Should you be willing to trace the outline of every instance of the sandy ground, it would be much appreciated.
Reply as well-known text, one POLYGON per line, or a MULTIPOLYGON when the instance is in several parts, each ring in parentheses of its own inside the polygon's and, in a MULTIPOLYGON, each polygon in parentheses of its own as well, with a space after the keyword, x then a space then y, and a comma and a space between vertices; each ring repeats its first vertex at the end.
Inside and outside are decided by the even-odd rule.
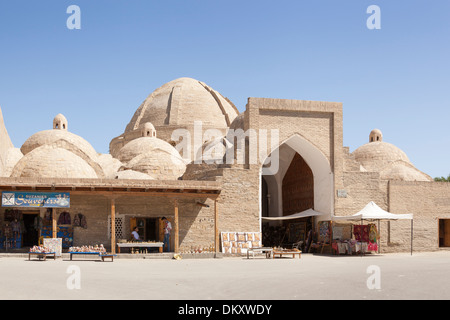
POLYGON ((63 259, 41 261, 6 257, 0 258, 0 299, 100 299, 203 300, 215 299, 224 300, 255 300, 376 299, 450 299, 450 252, 438 252, 434 253, 394 254, 359 256, 324 256, 305 254, 300 258, 266 259, 262 256, 254 259, 238 258, 204 259, 115 259, 113 263, 88 260, 74 261, 63 259))

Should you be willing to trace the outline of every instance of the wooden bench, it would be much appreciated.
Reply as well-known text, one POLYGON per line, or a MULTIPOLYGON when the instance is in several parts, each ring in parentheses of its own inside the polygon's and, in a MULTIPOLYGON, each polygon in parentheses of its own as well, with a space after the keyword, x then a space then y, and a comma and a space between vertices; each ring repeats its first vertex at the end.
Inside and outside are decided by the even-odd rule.
POLYGON ((46 261, 47 256, 48 257, 52 257, 55 261, 56 259, 56 253, 54 252, 45 253, 35 252, 29 252, 29 260, 31 260, 31 256, 34 255, 40 260, 42 260, 46 261))
POLYGON ((114 257, 118 255, 113 254, 109 254, 97 252, 69 252, 70 256, 70 260, 72 261, 73 257, 73 255, 95 255, 100 257, 101 261, 104 261, 106 257, 107 258, 111 259, 111 261, 114 261, 114 257))
POLYGON ((297 249, 288 249, 286 250, 274 250, 272 256, 273 259, 276 255, 278 255, 280 259, 283 255, 292 255, 292 258, 295 258, 295 255, 298 255, 299 259, 301 258, 301 253, 303 252, 297 249))
POLYGON ((118 255, 112 254, 103 254, 101 255, 100 256, 102 261, 104 262, 105 260, 105 258, 107 258, 111 259, 112 263, 114 261, 114 257, 118 255))
POLYGON ((272 256, 273 252, 273 248, 267 247, 257 247, 253 248, 249 248, 247 251, 247 259, 249 259, 249 256, 251 252, 254 259, 254 253, 264 253, 266 254, 266 258, 270 258, 272 256))

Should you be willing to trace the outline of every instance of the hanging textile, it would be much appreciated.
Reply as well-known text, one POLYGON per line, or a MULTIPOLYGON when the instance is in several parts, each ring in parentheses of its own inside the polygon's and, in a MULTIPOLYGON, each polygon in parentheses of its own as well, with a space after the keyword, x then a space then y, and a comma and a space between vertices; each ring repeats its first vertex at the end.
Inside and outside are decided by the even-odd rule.
POLYGON ((74 220, 73 225, 75 227, 81 227, 85 229, 87 228, 87 225, 86 218, 83 214, 79 213, 74 216, 74 220))
POLYGON ((369 224, 369 241, 376 244, 380 237, 378 232, 377 227, 375 224, 369 224))
POLYGON ((71 220, 70 213, 68 212, 62 212, 59 217, 58 221, 58 225, 69 225, 71 224, 71 220))
POLYGON ((34 225, 33 225, 35 230, 38 231, 42 229, 43 225, 43 220, 40 216, 36 216, 34 220, 34 225))
POLYGON ((359 241, 365 242, 369 242, 369 226, 367 225, 356 225, 354 226, 353 227, 353 232, 356 240, 359 241))

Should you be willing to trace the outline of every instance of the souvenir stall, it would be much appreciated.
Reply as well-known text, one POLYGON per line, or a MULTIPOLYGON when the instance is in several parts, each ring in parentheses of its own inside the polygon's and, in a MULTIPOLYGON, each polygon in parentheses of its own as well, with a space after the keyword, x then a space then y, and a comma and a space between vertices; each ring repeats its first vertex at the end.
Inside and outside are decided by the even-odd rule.
POLYGON ((0 233, 0 249, 17 249, 22 247, 22 237, 24 230, 23 222, 22 217, 22 212, 16 209, 7 209, 4 213, 4 218, 1 225, 2 227, 0 233))
POLYGON ((4 249, 22 248, 23 241, 23 234, 27 232, 30 233, 31 229, 35 229, 36 238, 32 241, 40 242, 46 238, 56 238, 56 221, 52 215, 54 208, 70 208, 70 197, 69 193, 50 193, 28 192, 9 191, 7 192, 2 192, 2 207, 5 208, 3 226, 3 237, 0 241, 4 249), (40 208, 48 208, 43 220, 40 215, 40 208), (27 225, 24 224, 24 216, 27 216, 27 225), (41 236, 37 237, 39 231, 41 236))
POLYGON ((364 254, 368 252, 377 252, 379 248, 378 244, 379 242, 379 237, 378 228, 375 224, 371 223, 366 225, 362 224, 356 225, 351 225, 348 239, 344 237, 343 238, 342 234, 335 231, 342 227, 334 227, 333 232, 332 248, 333 254, 346 254, 350 255, 357 254, 364 254))
POLYGON ((331 221, 319 221, 317 225, 317 233, 312 234, 312 242, 309 247, 307 252, 311 252, 324 253, 324 250, 328 250, 331 245, 332 237, 332 233, 333 227, 331 221))
POLYGON ((286 226, 281 227, 283 228, 271 233, 270 237, 266 234, 272 229, 263 228, 263 244, 266 246, 280 246, 285 247, 287 246, 302 250, 307 253, 310 249, 314 232, 312 227, 314 222, 308 225, 307 223, 297 219, 312 218, 312 219, 325 215, 312 209, 309 209, 304 211, 287 216, 273 217, 261 217, 265 222, 270 221, 292 221, 286 226), (276 239, 276 243, 267 243, 268 238, 276 239), (278 235, 274 235, 277 231, 278 235))
MULTIPOLYGON (((59 217, 57 221, 56 238, 62 238, 62 249, 69 249, 73 244, 73 228, 71 222, 71 217, 69 212, 65 211, 60 213, 59 217)), ((41 238, 46 239, 53 237, 53 230, 51 214, 51 209, 48 209, 46 214, 44 218, 44 222, 42 226, 41 233, 41 238)))
POLYGON ((338 254, 352 254, 358 252, 362 254, 368 252, 380 252, 379 231, 379 225, 380 221, 411 220, 411 255, 413 251, 413 214, 393 214, 382 209, 372 201, 359 212, 351 216, 344 216, 342 217, 334 216, 332 221, 339 222, 345 222, 358 223, 352 225, 352 234, 355 239, 338 239, 333 236, 333 251, 338 254), (366 222, 374 222, 378 221, 378 227, 373 223, 363 224, 366 222))

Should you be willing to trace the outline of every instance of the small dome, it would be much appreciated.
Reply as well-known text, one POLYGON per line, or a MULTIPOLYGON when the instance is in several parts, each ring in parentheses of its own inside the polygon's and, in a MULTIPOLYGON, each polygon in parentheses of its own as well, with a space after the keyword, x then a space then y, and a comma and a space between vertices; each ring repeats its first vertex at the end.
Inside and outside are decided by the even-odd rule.
POLYGON ((65 144, 69 149, 76 149, 84 153, 93 159, 97 159, 97 153, 90 143, 84 139, 79 136, 69 132, 65 130, 44 130, 33 135, 25 141, 21 148, 22 153, 25 155, 35 149, 44 145, 50 145, 56 143, 62 146, 65 144))
POLYGON ((372 130, 369 136, 369 142, 382 142, 383 138, 382 132, 378 129, 373 129, 375 130, 372 130))
POLYGON ((388 180, 413 181, 432 181, 433 179, 429 176, 422 172, 412 166, 408 165, 403 162, 398 162, 389 166, 380 173, 380 177, 383 179, 388 180))
POLYGON ((411 164, 409 159, 405 153, 400 149, 392 144, 384 142, 371 142, 360 147, 353 152, 356 161, 357 161, 368 171, 378 171, 389 163, 397 161, 403 161, 409 164, 411 164))
POLYGON ((118 171, 115 176, 115 179, 123 179, 142 180, 154 180, 154 178, 153 178, 147 174, 144 173, 131 170, 126 170, 122 171, 118 171))
POLYGON ((156 130, 153 124, 149 122, 145 123, 142 129, 142 136, 145 137, 155 137, 156 139, 156 130))
POLYGON ((50 150, 58 149, 59 150, 65 150, 80 158, 85 162, 95 171, 97 177, 102 179, 106 177, 102 167, 99 162, 99 156, 93 147, 84 139, 77 135, 67 131, 67 121, 64 116, 60 114, 54 118, 54 129, 41 131, 33 135, 27 139, 20 149, 24 156, 25 156, 34 151, 45 146, 50 150))
POLYGON ((45 178, 98 178, 95 170, 84 160, 73 153, 65 149, 48 146, 39 147, 28 153, 17 163, 12 172, 11 177, 22 177, 45 178))
POLYGON ((121 170, 131 170, 145 173, 158 180, 177 180, 183 175, 186 169, 186 165, 181 157, 173 153, 170 153, 160 150, 153 152, 149 152, 139 155, 134 158, 121 168, 121 170))
POLYGON ((10 176, 13 169, 23 156, 22 152, 17 148, 10 148, 8 152, 7 152, 5 164, 4 168, 4 172, 2 174, 3 176, 8 177, 10 176))
POLYGON ((106 179, 114 179, 116 178, 116 174, 120 167, 123 165, 118 159, 114 158, 109 154, 100 154, 98 157, 98 163, 101 167, 103 170, 106 179))
POLYGON ((431 181, 432 179, 427 175, 414 167, 405 153, 400 149, 392 144, 383 141, 383 136, 380 130, 374 129, 370 134, 368 143, 355 150, 352 154, 354 158, 361 166, 361 171, 374 172, 380 173, 380 178, 387 180, 418 181, 431 181))
POLYGON ((124 164, 119 171, 131 170, 144 173, 156 179, 163 180, 175 180, 182 176, 186 169, 186 164, 176 149, 166 142, 160 139, 152 137, 142 137, 131 141, 121 148, 118 155, 118 159, 124 164))
POLYGON ((126 163, 130 161, 137 156, 142 155, 140 154, 151 152, 155 153, 160 152, 164 152, 175 156, 176 157, 180 157, 178 151, 168 143, 160 139, 153 137, 143 137, 133 140, 128 143, 119 151, 118 158, 122 163, 126 163))
POLYGON ((58 130, 68 130, 68 122, 64 115, 60 114, 59 114, 54 118, 53 123, 53 129, 58 130))

